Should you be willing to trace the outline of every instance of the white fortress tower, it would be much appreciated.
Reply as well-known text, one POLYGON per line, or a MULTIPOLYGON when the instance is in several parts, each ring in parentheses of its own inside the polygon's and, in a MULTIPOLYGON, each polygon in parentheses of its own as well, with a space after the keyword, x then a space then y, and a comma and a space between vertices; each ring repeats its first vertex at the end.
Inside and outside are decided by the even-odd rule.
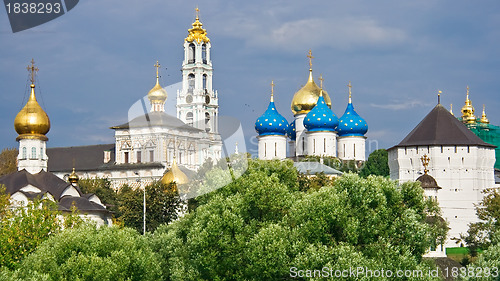
POLYGON ((34 65, 34 60, 32 60, 30 65, 27 68, 31 76, 31 90, 29 98, 26 104, 17 115, 14 122, 15 130, 19 135, 16 139, 19 143, 18 166, 18 170, 20 171, 24 169, 31 174, 36 174, 43 170, 43 171, 47 171, 47 166, 48 158, 46 154, 46 143, 48 139, 46 135, 50 129, 50 120, 45 112, 37 102, 35 94, 35 75, 38 70, 34 65))
POLYGON ((202 24, 199 20, 199 9, 196 7, 196 18, 184 43, 184 59, 182 65, 182 90, 177 92, 177 117, 187 124, 210 133, 218 134, 218 92, 213 90, 212 85, 213 69, 210 55, 211 45, 210 40, 207 36, 206 30, 202 28, 202 24))

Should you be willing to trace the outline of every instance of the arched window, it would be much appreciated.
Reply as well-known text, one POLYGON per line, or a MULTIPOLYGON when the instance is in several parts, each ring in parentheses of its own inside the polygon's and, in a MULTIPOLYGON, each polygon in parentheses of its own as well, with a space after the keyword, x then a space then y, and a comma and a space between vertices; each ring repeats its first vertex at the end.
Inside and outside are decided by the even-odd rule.
POLYGON ((192 73, 188 75, 188 89, 191 93, 195 87, 195 75, 192 73))
POLYGON ((31 156, 32 159, 36 159, 37 157, 36 152, 36 148, 34 147, 32 147, 32 151, 31 156))
POLYGON ((205 74, 203 74, 203 88, 206 92, 207 88, 207 75, 205 74))
POLYGON ((207 58, 206 53, 207 49, 206 48, 206 44, 203 44, 202 47, 202 60, 204 64, 207 64, 207 58))
POLYGON ((195 61, 195 46, 192 42, 190 45, 189 43, 188 52, 188 63, 194 63, 195 61))
POLYGON ((208 124, 210 120, 210 115, 207 111, 205 114, 205 123, 208 124))
POLYGON ((187 124, 191 125, 193 122, 193 113, 191 112, 189 112, 186 114, 186 118, 187 124))
POLYGON ((40 148, 40 159, 42 159, 43 161, 44 157, 43 152, 43 148, 40 148))
POLYGON ((22 149, 22 159, 26 159, 27 157, 27 149, 28 148, 24 147, 22 149))

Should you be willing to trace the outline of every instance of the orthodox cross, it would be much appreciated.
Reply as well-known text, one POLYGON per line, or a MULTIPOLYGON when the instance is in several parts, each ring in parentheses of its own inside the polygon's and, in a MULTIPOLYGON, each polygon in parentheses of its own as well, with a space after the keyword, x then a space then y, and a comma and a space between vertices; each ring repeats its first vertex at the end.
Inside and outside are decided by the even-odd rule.
POLYGON ((34 59, 31 60, 31 65, 28 66, 27 69, 30 73, 30 79, 32 84, 36 83, 35 82, 35 77, 36 73, 39 69, 38 68, 34 66, 34 59))
POLYGON ((156 63, 154 66, 156 69, 156 74, 157 78, 159 78, 159 74, 158 70, 160 66, 159 62, 157 60, 156 63))
POLYGON ((271 85, 271 102, 274 102, 274 87, 275 85, 273 79, 270 85, 271 85))
POLYGON ((425 155, 421 157, 421 160, 424 167, 424 173, 427 174, 429 172, 428 167, 430 160, 430 158, 426 155, 425 155))
POLYGON ((351 81, 348 82, 350 83, 346 86, 348 86, 349 96, 349 103, 352 103, 352 97, 351 99, 352 93, 352 88, 351 81))
POLYGON ((312 68, 312 60, 314 57, 313 58, 312 53, 311 49, 310 49, 307 56, 309 59, 309 63, 311 70, 312 68))

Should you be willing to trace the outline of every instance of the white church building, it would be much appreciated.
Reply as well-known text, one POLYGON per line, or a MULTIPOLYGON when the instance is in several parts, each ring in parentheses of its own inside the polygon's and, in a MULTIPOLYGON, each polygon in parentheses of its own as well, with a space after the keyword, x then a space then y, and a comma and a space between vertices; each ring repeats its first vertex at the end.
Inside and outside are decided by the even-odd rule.
POLYGON ((339 119, 331 109, 331 100, 327 92, 323 89, 321 76, 321 86, 317 85, 314 80, 312 70, 312 54, 309 50, 309 76, 307 82, 293 97, 291 104, 291 109, 294 115, 294 120, 289 124, 285 118, 277 112, 274 102, 274 83, 272 83, 271 100, 266 111, 255 121, 255 129, 258 134, 258 157, 263 160, 280 159, 286 159, 288 150, 288 157, 296 159, 307 156, 336 157, 344 161, 352 160, 362 162, 366 160, 365 153, 366 134, 368 127, 366 122, 353 108, 351 86, 349 81, 349 95, 348 104, 344 114, 339 119))
POLYGON ((134 186, 138 183, 145 184, 161 179, 166 170, 170 169, 175 159, 179 168, 190 175, 209 159, 216 161, 222 157, 222 141, 218 129, 218 93, 212 87, 213 68, 210 55, 211 43, 199 19, 198 8, 196 18, 184 41, 184 58, 182 62, 182 87, 172 99, 160 84, 159 63, 155 63, 156 73, 156 83, 147 95, 150 105, 150 111, 125 123, 111 127, 115 132, 115 143, 111 144, 71 147, 51 148, 47 150, 49 158, 48 169, 62 178, 70 174, 73 160, 77 173, 86 178, 100 177, 110 179, 113 187, 118 188, 125 184, 134 186), (165 113, 165 102, 176 102, 176 117, 165 113))

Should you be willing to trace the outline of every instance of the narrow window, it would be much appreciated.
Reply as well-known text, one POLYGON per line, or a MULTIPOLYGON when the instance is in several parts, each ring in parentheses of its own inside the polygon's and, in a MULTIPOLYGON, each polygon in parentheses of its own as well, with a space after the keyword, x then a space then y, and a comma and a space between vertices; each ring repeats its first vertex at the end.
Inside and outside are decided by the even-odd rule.
POLYGON ((467 146, 468 153, 470 153, 470 146, 467 146))
POLYGON ((416 148, 416 154, 419 154, 418 145, 416 148))
POLYGON ((313 141, 313 153, 315 153, 316 143, 314 138, 313 141))
POLYGON ((141 160, 141 158, 142 154, 141 156, 141 151, 137 151, 137 156, 136 154, 137 158, 137 163, 141 163, 142 158, 141 160))
POLYGON ((22 158, 25 159, 27 158, 27 149, 28 148, 24 147, 22 149, 22 158))
POLYGON ((207 56, 206 52, 207 52, 206 44, 203 44, 202 47, 202 59, 204 64, 207 64, 207 56))
POLYGON ((264 143, 264 147, 265 145, 264 150, 264 157, 267 157, 267 143, 264 143))
POLYGON ((354 153, 354 159, 356 156, 356 147, 355 143, 353 147, 354 153))
POLYGON ((275 153, 275 157, 277 157, 277 144, 275 141, 275 149, 274 147, 275 153))
POLYGON ((323 143, 324 147, 324 153, 326 153, 326 138, 324 138, 324 145, 323 143))
POLYGON ((189 46, 188 55, 188 63, 194 63, 195 61, 195 46, 192 42, 189 46))
POLYGON ((427 153, 430 153, 430 148, 431 147, 427 146, 427 153))
POLYGON ((183 162, 183 158, 182 157, 183 155, 181 151, 180 150, 178 158, 179 160, 179 164, 182 164, 183 162))
POLYGON ((188 112, 186 115, 186 121, 188 125, 192 125, 193 123, 193 114, 192 112, 188 112))
POLYGON ((40 159, 42 159, 43 161, 44 157, 43 152, 43 148, 40 148, 40 159))
POLYGON ((205 73, 203 76, 203 88, 206 92, 207 90, 207 76, 205 73))
POLYGON ((303 136, 302 141, 302 153, 305 154, 305 141, 303 136))
POLYGON ((36 148, 34 147, 32 147, 32 153, 31 157, 32 159, 36 159, 37 157, 36 152, 36 148))
POLYGON ((129 163, 129 152, 124 152, 124 163, 127 163, 125 164, 129 163))
POLYGON ((441 148, 441 153, 445 152, 442 150, 444 149, 442 145, 441 148))
POLYGON ((346 146, 347 145, 343 144, 343 157, 345 157, 346 153, 346 146))
POLYGON ((457 146, 455 146, 455 153, 457 153, 457 146))
POLYGON ((195 75, 192 73, 188 75, 188 91, 192 92, 195 87, 195 75))
POLYGON ((150 161, 150 162, 154 162, 154 152, 155 151, 151 150, 149 151, 150 161))
POLYGON ((405 155, 407 155, 407 147, 405 147, 405 155))

